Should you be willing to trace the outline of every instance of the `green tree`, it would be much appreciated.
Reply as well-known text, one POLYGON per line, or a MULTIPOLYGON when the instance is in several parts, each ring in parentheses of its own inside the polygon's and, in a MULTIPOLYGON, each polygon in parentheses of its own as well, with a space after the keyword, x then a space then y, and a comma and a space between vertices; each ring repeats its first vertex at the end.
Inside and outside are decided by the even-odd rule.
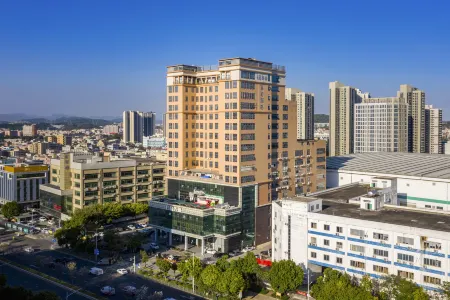
POLYGON ((271 286, 275 291, 280 293, 284 293, 288 291, 297 289, 302 283, 304 274, 303 269, 295 264, 292 260, 280 260, 282 261, 273 262, 271 270, 270 269, 269 279, 271 286))
POLYGON ((211 291, 215 290, 215 287, 218 280, 222 274, 222 273, 219 269, 219 268, 214 265, 208 265, 202 272, 200 277, 204 285, 211 291))
POLYGON ((420 287, 413 282, 400 277, 399 276, 391 275, 392 276, 387 276, 382 279, 380 285, 380 299, 385 300, 391 299, 402 300, 418 300, 429 299, 429 297, 422 287, 420 287))
POLYGON ((144 265, 149 261, 149 257, 146 251, 145 250, 141 250, 140 252, 141 262, 145 264, 144 265))
POLYGON ((186 260, 179 263, 178 264, 178 270, 182 275, 183 280, 187 280, 190 277, 194 277, 195 280, 198 280, 203 269, 203 265, 198 257, 193 257, 195 258, 190 257, 192 258, 187 258, 186 260))
POLYGON ((442 292, 446 297, 447 300, 450 300, 450 282, 444 282, 441 287, 441 288, 443 292, 442 292))
POLYGON ((17 216, 19 216, 21 211, 20 207, 18 203, 14 201, 10 202, 8 202, 2 206, 2 212, 3 216, 9 220, 14 217, 17 216))
POLYGON ((228 261, 228 257, 229 256, 225 255, 221 257, 216 261, 216 265, 218 269, 222 272, 226 271, 230 266, 230 262, 228 261))
POLYGON ((56 294, 52 292, 48 291, 43 291, 33 295, 30 299, 31 300, 60 300, 61 298, 56 294))
POLYGON ((241 291, 245 289, 246 283, 243 275, 238 269, 234 267, 230 267, 220 276, 216 284, 216 290, 225 295, 231 296, 235 296, 241 291))
POLYGON ((168 274, 168 273, 171 269, 172 265, 169 261, 162 259, 157 259, 156 264, 159 269, 164 275, 166 278, 168 274))

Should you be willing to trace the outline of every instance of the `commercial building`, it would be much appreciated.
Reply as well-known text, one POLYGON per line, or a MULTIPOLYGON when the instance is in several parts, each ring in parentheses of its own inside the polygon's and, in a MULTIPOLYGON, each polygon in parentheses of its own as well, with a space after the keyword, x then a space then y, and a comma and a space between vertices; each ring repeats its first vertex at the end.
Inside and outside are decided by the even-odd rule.
POLYGON ((24 136, 37 136, 37 128, 36 124, 32 124, 30 125, 23 125, 23 131, 22 129, 23 135, 24 136))
POLYGON ((297 119, 297 102, 285 99, 285 71, 284 67, 253 59, 240 58, 220 59, 218 67, 201 67, 185 65, 170 66, 167 70, 167 97, 166 132, 168 148, 167 176, 168 180, 168 196, 172 199, 180 199, 179 189, 184 185, 189 192, 202 191, 210 186, 218 185, 235 190, 233 195, 236 199, 225 197, 224 204, 241 207, 243 200, 252 202, 246 208, 253 213, 245 212, 254 229, 241 233, 247 237, 245 241, 252 244, 260 244, 270 241, 270 202, 279 197, 311 192, 325 188, 325 141, 296 141, 297 127, 291 122, 297 119))
POLYGON ((357 154, 335 157, 329 157, 327 160, 327 187, 332 188, 360 182, 367 183, 376 177, 389 177, 397 179, 397 191, 400 205, 416 208, 426 209, 432 211, 450 211, 450 157, 446 155, 436 155, 412 153, 361 153, 357 154))
POLYGON ((354 141, 354 153, 369 152, 408 152, 408 105, 405 99, 396 97, 388 98, 371 98, 363 99, 361 103, 355 104, 354 141))
MULTIPOLYGON (((111 160, 108 155, 102 156, 83 153, 60 153, 60 159, 51 159, 49 185, 41 186, 41 198, 44 202, 50 200, 61 201, 57 196, 70 196, 71 209, 80 209, 88 205, 112 202, 129 203, 149 201, 152 197, 164 195, 165 187, 165 163, 151 158, 135 158, 116 160, 111 160)), ((53 205, 50 201, 49 206, 53 205)))
POLYGON ((56 137, 57 139, 57 143, 64 146, 71 146, 72 144, 72 136, 63 134, 61 134, 56 137))
POLYGON ((329 151, 330 156, 336 156, 349 154, 353 152, 354 146, 354 108, 355 104, 360 103, 362 99, 370 98, 370 93, 363 93, 358 89, 349 86, 345 86, 342 82, 335 81, 329 83, 330 97, 330 128, 329 151))
POLYGON ((156 148, 166 148, 167 146, 166 138, 164 136, 158 135, 153 135, 155 136, 145 137, 143 139, 143 147, 156 148))
POLYGON ((425 152, 435 154, 443 154, 442 139, 442 109, 435 108, 431 105, 425 105, 425 152))
POLYGON ((302 92, 301 90, 293 88, 286 88, 286 99, 293 101, 296 101, 297 107, 297 139, 302 140, 310 140, 314 139, 314 94, 310 93, 302 92))
MULTIPOLYGON (((273 240, 272 248, 273 260, 290 259, 304 268, 314 278, 320 275, 325 268, 332 268, 360 278, 365 275, 378 279, 388 275, 396 275, 414 282, 430 291, 439 291, 442 283, 450 280, 448 257, 450 257, 450 215, 442 213, 435 213, 393 205, 386 201, 387 197, 382 197, 377 190, 356 184, 348 187, 318 193, 311 197, 300 197, 283 199, 272 204, 273 240)), ((390 181, 380 177, 379 181, 390 181)))
POLYGON ((123 111, 123 138, 124 142, 138 143, 142 143, 144 136, 150 136, 154 134, 155 130, 155 113, 151 112, 127 111, 123 111))
POLYGON ((39 206, 39 189, 40 185, 48 183, 48 166, 44 165, 24 164, 0 165, 0 204, 3 204, 14 201, 20 204, 22 208, 39 206))
POLYGON ((404 85, 400 85, 400 91, 396 92, 398 97, 406 99, 408 104, 409 111, 409 115, 408 134, 409 142, 408 151, 416 153, 424 153, 425 151, 425 106, 425 92, 417 88, 406 84, 402 84, 404 85))
POLYGON ((118 134, 120 130, 120 129, 119 125, 115 124, 111 124, 109 125, 105 125, 103 128, 103 134, 107 135, 114 134, 118 134))

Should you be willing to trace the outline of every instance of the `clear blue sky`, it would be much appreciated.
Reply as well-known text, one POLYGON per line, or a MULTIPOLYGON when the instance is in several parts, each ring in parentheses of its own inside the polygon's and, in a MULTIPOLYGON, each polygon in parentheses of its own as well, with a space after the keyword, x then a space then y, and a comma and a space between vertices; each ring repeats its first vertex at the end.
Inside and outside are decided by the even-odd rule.
POLYGON ((410 83, 426 91, 428 103, 444 109, 444 119, 450 119, 450 31, 449 2, 444 0, 428 1, 366 1, 362 0, 330 1, 232 1, 160 1, 152 0, 114 1, 86 0, 68 1, 54 0, 0 1, 0 113, 24 113, 42 115, 57 113, 85 116, 119 116, 124 109, 163 112, 165 108, 165 66, 180 63, 201 65, 216 64, 219 58, 240 56, 256 58, 287 66, 287 85, 316 93, 316 113, 328 113, 328 82, 337 80, 370 92, 374 96, 395 96, 400 84, 410 83))

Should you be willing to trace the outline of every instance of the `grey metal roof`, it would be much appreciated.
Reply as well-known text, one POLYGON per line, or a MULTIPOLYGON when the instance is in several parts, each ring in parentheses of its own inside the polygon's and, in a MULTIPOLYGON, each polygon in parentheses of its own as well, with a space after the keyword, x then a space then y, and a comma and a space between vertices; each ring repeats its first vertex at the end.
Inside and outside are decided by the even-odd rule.
POLYGON ((432 178, 450 180, 450 155, 434 154, 403 153, 383 152, 378 152, 376 153, 362 153, 331 157, 327 158, 327 169, 373 173, 394 175, 401 176, 408 176, 432 178))

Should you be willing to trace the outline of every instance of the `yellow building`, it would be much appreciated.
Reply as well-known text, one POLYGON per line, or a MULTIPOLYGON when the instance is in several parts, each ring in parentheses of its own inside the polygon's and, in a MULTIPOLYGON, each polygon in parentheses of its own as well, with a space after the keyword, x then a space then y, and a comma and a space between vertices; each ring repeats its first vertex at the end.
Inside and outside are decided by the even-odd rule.
POLYGON ((64 146, 69 145, 73 144, 72 143, 72 137, 67 135, 61 134, 56 137, 57 139, 57 143, 64 146))

